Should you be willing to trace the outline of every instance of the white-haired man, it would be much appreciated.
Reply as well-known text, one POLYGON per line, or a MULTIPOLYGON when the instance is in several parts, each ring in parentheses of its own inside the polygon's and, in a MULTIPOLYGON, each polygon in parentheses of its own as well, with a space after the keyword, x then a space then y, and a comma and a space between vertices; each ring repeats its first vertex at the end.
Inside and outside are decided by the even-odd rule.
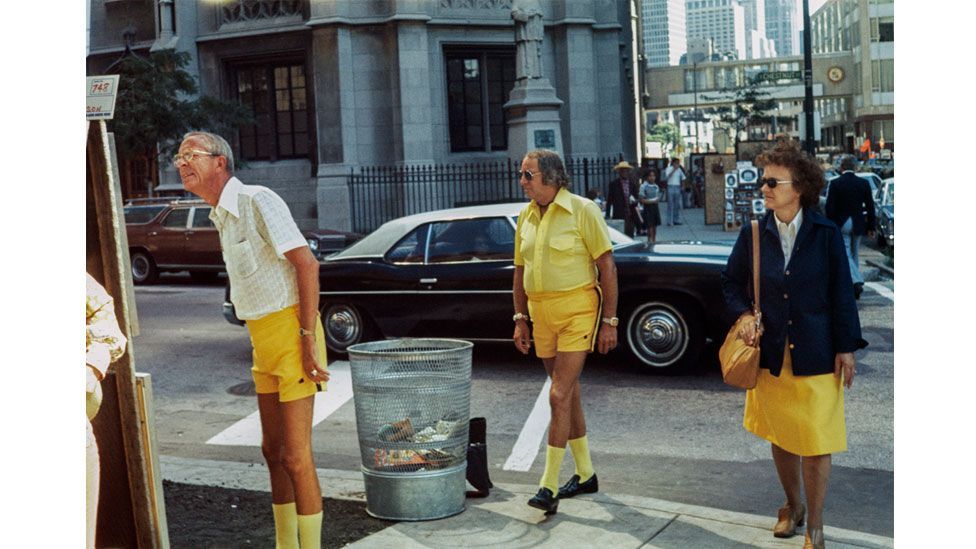
POLYGON ((185 188, 213 206, 210 216, 218 230, 225 264, 231 284, 231 299, 238 317, 246 321, 254 351, 252 373, 255 382, 262 428, 262 452, 269 466, 277 548, 321 547, 322 498, 312 454, 311 437, 314 395, 328 379, 324 334, 318 313, 319 265, 281 197, 264 186, 245 185, 234 176, 233 153, 225 139, 207 132, 186 133, 174 161, 185 188))

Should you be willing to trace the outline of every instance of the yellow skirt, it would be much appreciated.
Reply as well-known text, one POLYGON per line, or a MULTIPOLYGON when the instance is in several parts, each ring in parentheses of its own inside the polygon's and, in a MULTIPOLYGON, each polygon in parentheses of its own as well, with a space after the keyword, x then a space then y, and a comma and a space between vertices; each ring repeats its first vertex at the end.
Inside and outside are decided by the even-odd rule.
POLYGON ((761 369, 756 388, 747 391, 743 424, 747 430, 789 452, 801 456, 815 456, 846 451, 846 427, 844 413, 844 389, 840 378, 832 373, 812 376, 793 376, 790 352, 786 347, 783 365, 779 378, 774 376, 766 369, 761 369))

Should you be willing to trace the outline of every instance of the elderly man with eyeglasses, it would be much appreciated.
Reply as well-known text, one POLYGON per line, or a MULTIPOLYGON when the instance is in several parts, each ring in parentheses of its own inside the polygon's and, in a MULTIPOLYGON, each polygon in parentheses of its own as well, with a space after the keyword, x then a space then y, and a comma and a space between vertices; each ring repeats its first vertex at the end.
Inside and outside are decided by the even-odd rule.
POLYGON ((277 548, 320 547, 323 500, 312 455, 311 436, 314 397, 328 379, 324 333, 318 311, 319 285, 319 265, 282 198, 264 186, 246 185, 234 176, 234 158, 228 142, 217 135, 204 132, 187 133, 173 162, 179 173, 185 189, 213 206, 210 216, 218 230, 223 255, 231 285, 231 299, 239 318, 246 321, 253 347, 253 373, 262 427, 262 451, 269 467, 277 548))

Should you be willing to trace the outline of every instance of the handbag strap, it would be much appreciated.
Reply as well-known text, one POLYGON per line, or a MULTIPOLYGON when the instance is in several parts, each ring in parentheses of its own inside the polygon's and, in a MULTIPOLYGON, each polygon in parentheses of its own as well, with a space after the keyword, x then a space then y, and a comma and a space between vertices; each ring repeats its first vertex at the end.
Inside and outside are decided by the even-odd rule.
POLYGON ((752 260, 753 287, 754 313, 757 319, 757 323, 759 322, 761 313, 760 302, 760 247, 759 224, 757 220, 751 220, 753 249, 752 260))

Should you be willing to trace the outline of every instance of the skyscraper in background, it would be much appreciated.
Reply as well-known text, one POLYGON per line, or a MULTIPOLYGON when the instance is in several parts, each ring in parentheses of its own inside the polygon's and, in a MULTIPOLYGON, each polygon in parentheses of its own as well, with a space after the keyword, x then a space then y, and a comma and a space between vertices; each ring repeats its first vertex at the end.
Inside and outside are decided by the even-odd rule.
POLYGON ((765 35, 774 42, 777 55, 784 56, 799 55, 801 52, 800 31, 802 24, 801 0, 765 0, 765 35))
POLYGON ((716 53, 731 53, 738 59, 747 59, 745 10, 738 0, 687 0, 686 4, 687 30, 687 39, 711 39, 716 53))
POLYGON ((648 67, 656 67, 678 65, 680 57, 687 51, 686 32, 686 19, 685 0, 642 0, 642 15, 644 51, 648 67))

